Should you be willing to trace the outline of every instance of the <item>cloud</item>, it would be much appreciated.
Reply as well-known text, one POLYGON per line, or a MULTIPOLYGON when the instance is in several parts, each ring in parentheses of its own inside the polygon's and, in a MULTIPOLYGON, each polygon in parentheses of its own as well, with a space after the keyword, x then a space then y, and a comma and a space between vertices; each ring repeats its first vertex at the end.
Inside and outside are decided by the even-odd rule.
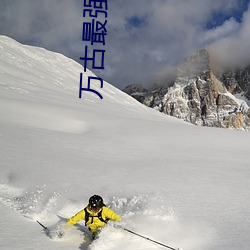
MULTIPOLYGON (((248 47, 249 35, 249 13, 245 12, 243 19, 239 21, 238 17, 242 7, 238 0, 199 0, 153 0, 108 0, 107 36, 105 46, 96 44, 93 48, 100 48, 105 49, 105 70, 95 71, 97 74, 122 89, 130 83, 141 83, 148 87, 158 81, 163 81, 168 78, 168 73, 182 60, 204 46, 211 46, 215 54, 226 61, 230 60, 227 50, 240 45, 242 56, 248 47), (212 28, 208 28, 209 24, 213 24, 212 28), (222 22, 218 23, 220 15, 222 22), (237 17, 233 15, 237 12, 237 17)), ((83 1, 75 0, 45 0, 41 1, 25 0, 0 0, 0 33, 11 36, 21 42, 37 45, 62 53, 79 61, 79 57, 83 56, 85 43, 81 40, 82 30, 82 23, 91 20, 82 16, 83 6, 83 1)))
POLYGON ((210 44, 210 51, 214 54, 215 59, 218 63, 223 65, 226 67, 244 67, 250 64, 250 55, 249 57, 250 45, 249 41, 250 39, 250 9, 244 13, 241 23, 238 23, 238 27, 224 37, 220 39, 215 40, 214 42, 210 44))
POLYGON ((77 1, 57 0, 46 0, 40 1, 24 0, 20 1, 16 0, 1 0, 0 5, 0 33, 8 35, 18 40, 18 41, 37 45, 52 49, 59 50, 71 40, 81 39, 81 25, 82 10, 78 7, 77 1))
POLYGON ((220 40, 233 34, 237 33, 240 27, 240 25, 233 17, 228 20, 224 21, 224 23, 220 26, 216 26, 218 27, 208 30, 204 31, 203 35, 201 36, 200 43, 203 44, 210 44, 216 41, 220 40))

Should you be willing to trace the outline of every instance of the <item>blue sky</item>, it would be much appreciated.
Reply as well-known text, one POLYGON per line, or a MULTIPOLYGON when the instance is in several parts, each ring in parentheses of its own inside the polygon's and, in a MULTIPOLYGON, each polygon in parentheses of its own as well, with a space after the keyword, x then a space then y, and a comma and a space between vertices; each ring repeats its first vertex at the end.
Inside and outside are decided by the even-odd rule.
MULTIPOLYGON (((106 44, 92 47, 105 50, 105 70, 95 71, 99 76, 120 88, 132 83, 142 83, 147 87, 151 86, 156 82, 167 81, 172 71, 181 61, 201 48, 210 48, 217 61, 226 64, 245 64, 250 63, 249 57, 250 45, 250 19, 249 0, 144 0, 108 0, 108 8, 106 44)), ((0 0, 0 33, 11 37, 23 43, 39 46, 62 53, 76 60, 83 56, 85 45, 89 45, 81 40, 83 22, 90 22, 89 18, 83 18, 83 0, 45 0, 41 1, 25 0, 0 0)))
POLYGON ((237 22, 241 23, 242 21, 243 16, 244 12, 246 12, 248 8, 249 0, 239 0, 237 4, 236 8, 234 8, 229 12, 224 13, 223 10, 218 10, 214 11, 211 15, 211 17, 208 21, 206 25, 206 28, 209 29, 215 28, 218 26, 222 26, 225 21, 233 17, 237 22))

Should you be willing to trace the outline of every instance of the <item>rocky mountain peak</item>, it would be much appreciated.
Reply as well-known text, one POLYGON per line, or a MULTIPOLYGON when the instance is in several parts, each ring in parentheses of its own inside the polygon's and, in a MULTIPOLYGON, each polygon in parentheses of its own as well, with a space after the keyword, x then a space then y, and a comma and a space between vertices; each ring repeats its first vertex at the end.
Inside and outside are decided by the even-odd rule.
POLYGON ((129 93, 139 101, 150 107, 154 108, 168 115, 174 116, 197 125, 216 127, 244 129, 250 128, 250 111, 249 107, 245 101, 237 98, 232 94, 237 93, 248 93, 246 89, 250 84, 250 76, 249 71, 243 70, 239 72, 231 72, 216 74, 212 69, 209 51, 204 48, 193 55, 189 57, 178 67, 176 79, 171 86, 167 86, 155 87, 148 91, 140 92, 139 98, 134 93, 129 93))
POLYGON ((206 49, 202 49, 190 57, 189 57, 178 67, 177 72, 177 77, 193 77, 197 75, 201 75, 206 73, 206 72, 210 70, 210 65, 209 54, 207 50, 206 49))

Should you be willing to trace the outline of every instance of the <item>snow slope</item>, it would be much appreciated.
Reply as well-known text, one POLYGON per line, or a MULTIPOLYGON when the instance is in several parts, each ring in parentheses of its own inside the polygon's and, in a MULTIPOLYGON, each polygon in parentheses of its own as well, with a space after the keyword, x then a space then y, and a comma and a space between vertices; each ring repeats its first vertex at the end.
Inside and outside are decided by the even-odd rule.
MULTIPOLYGON (((225 250, 250 250, 250 203, 249 199, 250 191, 249 144, 250 136, 248 132, 197 127, 167 116, 144 106, 106 82, 101 90, 97 82, 95 87, 103 96, 103 100, 93 93, 83 91, 81 100, 78 97, 80 72, 84 72, 82 66, 62 55, 47 51, 41 48, 25 46, 5 36, 0 36, 0 208, 2 216, 0 227, 0 249, 47 249, 134 250, 141 249, 146 250, 163 249, 157 245, 109 225, 102 232, 99 239, 91 244, 89 240, 84 234, 84 224, 70 228, 63 239, 50 239, 36 222, 38 220, 53 228, 59 220, 57 215, 68 218, 84 207, 87 203, 89 196, 96 193, 102 195, 107 205, 113 209, 123 217, 122 226, 172 247, 180 247, 186 250, 209 250, 216 249, 225 250)), ((85 84, 89 75, 94 76, 89 70, 83 77, 85 84)))

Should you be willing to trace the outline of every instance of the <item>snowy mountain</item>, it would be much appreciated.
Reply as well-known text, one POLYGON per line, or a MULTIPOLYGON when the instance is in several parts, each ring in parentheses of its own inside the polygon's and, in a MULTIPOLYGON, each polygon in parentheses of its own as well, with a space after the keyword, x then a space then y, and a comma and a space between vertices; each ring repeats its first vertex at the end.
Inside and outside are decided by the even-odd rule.
POLYGON ((233 250, 237 249, 248 250, 250 245, 249 234, 250 196, 249 145, 250 134, 242 131, 215 129, 195 126, 165 115, 138 102, 105 81, 102 89, 99 84, 93 85, 103 96, 102 101, 95 93, 84 92, 79 100, 79 75, 83 71, 83 85, 87 83, 88 76, 95 76, 91 71, 84 73, 82 66, 62 55, 39 48, 23 45, 7 37, 0 36, 0 197, 1 225, 0 248, 6 250, 21 249, 54 249, 111 250, 164 249, 158 245, 114 227, 110 224, 103 229, 98 239, 91 243, 85 235, 86 229, 83 222, 67 231, 62 239, 49 239, 35 220, 39 220, 52 229, 59 223, 65 223, 58 216, 69 218, 85 206, 90 196, 95 193, 102 195, 106 204, 123 217, 122 226, 174 248, 180 247, 186 250, 233 250))
POLYGON ((137 89, 133 92, 133 85, 127 87, 123 90, 147 106, 152 107, 164 113, 181 119, 196 125, 200 125, 214 127, 244 129, 248 130, 250 126, 250 109, 248 105, 249 89, 250 84, 249 79, 249 69, 231 71, 227 71, 223 73, 213 70, 213 64, 208 51, 204 49, 188 58, 177 70, 177 76, 174 82, 171 86, 157 86, 148 91, 141 91, 137 89))

